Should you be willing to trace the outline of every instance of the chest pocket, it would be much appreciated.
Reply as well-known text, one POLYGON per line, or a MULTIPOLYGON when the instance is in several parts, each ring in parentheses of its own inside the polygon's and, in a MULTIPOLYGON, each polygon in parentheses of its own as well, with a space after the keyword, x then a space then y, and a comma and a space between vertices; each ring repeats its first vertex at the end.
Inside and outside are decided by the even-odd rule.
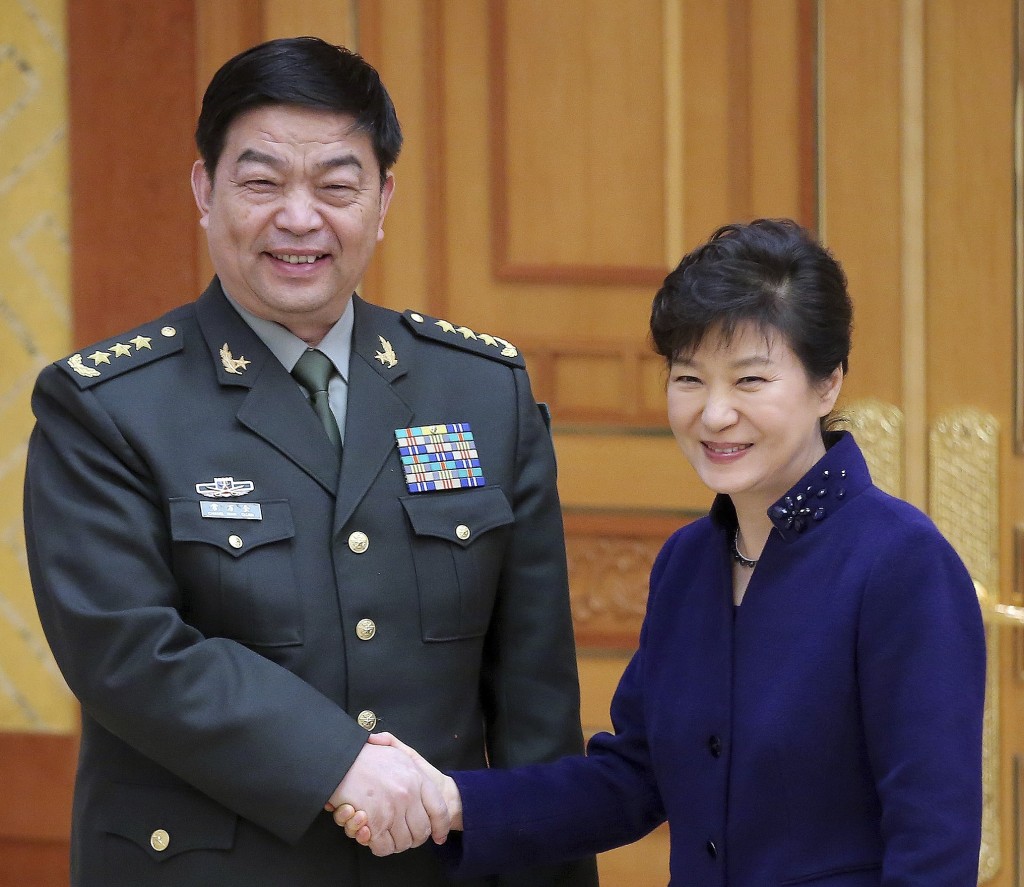
POLYGON ((173 566, 184 596, 183 617, 207 636, 227 637, 253 647, 275 647, 302 644, 303 619, 293 560, 295 530, 289 502, 285 500, 261 501, 262 520, 202 518, 200 501, 193 499, 171 499, 169 505, 173 566))
POLYGON ((487 630, 494 604, 498 581, 514 517, 511 507, 500 487, 495 486, 458 491, 412 494, 400 499, 412 527, 412 548, 419 592, 422 636, 425 641, 444 641, 483 636, 487 630))

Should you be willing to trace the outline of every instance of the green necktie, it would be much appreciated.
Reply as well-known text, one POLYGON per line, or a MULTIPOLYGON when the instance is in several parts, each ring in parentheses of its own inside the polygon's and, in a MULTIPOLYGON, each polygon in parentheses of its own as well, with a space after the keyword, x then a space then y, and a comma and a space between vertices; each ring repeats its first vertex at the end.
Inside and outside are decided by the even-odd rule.
POLYGON ((337 421, 330 407, 328 395, 329 381, 335 370, 332 361, 321 351, 309 349, 301 356, 292 370, 292 375, 309 394, 310 403, 320 420, 330 440, 340 452, 342 448, 342 440, 337 421))

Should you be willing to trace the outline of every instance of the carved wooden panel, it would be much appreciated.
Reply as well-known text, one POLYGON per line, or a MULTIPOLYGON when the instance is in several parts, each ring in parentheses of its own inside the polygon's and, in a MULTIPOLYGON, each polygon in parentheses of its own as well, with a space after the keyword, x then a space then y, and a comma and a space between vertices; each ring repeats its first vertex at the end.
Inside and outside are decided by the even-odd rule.
MULTIPOLYGON (((999 529, 998 495, 999 487, 999 427, 994 417, 972 408, 962 408, 943 414, 933 424, 930 433, 930 512, 937 526, 956 549, 977 584, 998 601, 999 575, 998 561, 999 529)), ((1002 863, 1000 757, 1000 633, 997 626, 988 625, 986 631, 987 650, 990 664, 986 676, 986 695, 983 732, 983 809, 979 883, 986 883, 996 876, 1002 863)))
POLYGON ((649 572, 657 554, 672 532, 694 519, 694 514, 653 514, 649 512, 568 512, 565 518, 571 601, 577 644, 583 648, 635 649, 646 608, 649 572))

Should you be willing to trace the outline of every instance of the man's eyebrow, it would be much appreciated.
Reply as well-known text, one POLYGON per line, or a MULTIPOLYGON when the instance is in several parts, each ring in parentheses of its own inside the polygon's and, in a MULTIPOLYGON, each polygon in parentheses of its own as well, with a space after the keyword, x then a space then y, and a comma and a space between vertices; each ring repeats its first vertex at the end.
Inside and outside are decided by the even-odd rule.
POLYGON ((278 168, 282 165, 282 161, 273 155, 250 148, 248 148, 241 153, 235 162, 239 164, 248 163, 254 163, 266 165, 274 168, 278 168))
MULTIPOLYGON (((274 155, 250 147, 241 152, 236 161, 238 165, 249 163, 265 165, 275 169, 282 169, 286 164, 282 159, 274 155)), ((316 164, 316 169, 322 173, 348 167, 352 167, 361 172, 363 168, 362 161, 355 153, 346 153, 341 155, 323 160, 316 164)))
POLYGON ((362 172, 363 165, 359 157, 352 153, 348 153, 322 161, 317 164, 317 168, 321 171, 325 172, 340 168, 351 166, 362 172))

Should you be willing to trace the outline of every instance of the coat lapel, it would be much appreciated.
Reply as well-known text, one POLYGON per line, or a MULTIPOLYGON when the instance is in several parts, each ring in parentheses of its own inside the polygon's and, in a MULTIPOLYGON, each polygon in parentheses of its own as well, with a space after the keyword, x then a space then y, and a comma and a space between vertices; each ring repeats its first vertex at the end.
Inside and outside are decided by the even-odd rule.
POLYGON ((250 390, 237 413, 237 419, 311 476, 333 495, 337 491, 339 458, 302 393, 281 364, 226 300, 218 282, 215 278, 197 304, 197 316, 221 385, 246 388, 250 390))
POLYGON ((276 360, 265 366, 238 412, 238 419, 315 479, 331 494, 336 493, 339 465, 339 457, 315 414, 294 381, 276 360))
POLYGON ((403 356, 411 353, 412 343, 410 334, 402 328, 399 315, 369 304, 354 296, 355 306, 353 345, 349 368, 348 400, 344 447, 335 517, 335 530, 339 531, 366 494, 385 462, 396 446, 394 430, 408 426, 414 410, 393 390, 392 383, 406 373, 407 363, 403 356), (394 366, 387 365, 397 359, 394 366))

